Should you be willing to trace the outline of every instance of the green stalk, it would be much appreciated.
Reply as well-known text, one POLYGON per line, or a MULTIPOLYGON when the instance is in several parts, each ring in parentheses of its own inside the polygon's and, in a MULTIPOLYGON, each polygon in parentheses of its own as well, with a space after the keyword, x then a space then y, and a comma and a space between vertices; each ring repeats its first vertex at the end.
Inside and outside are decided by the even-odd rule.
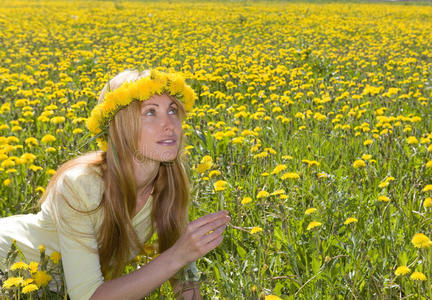
POLYGON ((427 273, 427 277, 428 291, 429 299, 432 299, 432 293, 431 278, 430 265, 431 267, 430 260, 430 255, 432 254, 430 250, 430 248, 429 248, 425 251, 426 257, 426 270, 428 271, 427 273))

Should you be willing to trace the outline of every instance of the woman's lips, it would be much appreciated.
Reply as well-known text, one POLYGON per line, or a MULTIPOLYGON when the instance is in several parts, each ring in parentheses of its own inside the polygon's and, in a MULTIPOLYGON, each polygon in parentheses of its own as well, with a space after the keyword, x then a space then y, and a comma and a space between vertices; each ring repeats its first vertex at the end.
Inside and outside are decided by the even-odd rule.
POLYGON ((174 139, 166 139, 164 140, 156 142, 161 145, 171 146, 176 144, 176 140, 174 139))

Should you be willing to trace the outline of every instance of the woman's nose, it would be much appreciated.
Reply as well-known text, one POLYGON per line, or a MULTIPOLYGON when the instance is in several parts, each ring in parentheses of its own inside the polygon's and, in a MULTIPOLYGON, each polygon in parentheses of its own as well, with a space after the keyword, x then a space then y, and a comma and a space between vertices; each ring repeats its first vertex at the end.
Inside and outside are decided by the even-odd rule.
POLYGON ((162 123, 162 127, 164 131, 173 131, 174 129, 174 125, 173 121, 168 117, 170 116, 165 116, 163 119, 162 123))

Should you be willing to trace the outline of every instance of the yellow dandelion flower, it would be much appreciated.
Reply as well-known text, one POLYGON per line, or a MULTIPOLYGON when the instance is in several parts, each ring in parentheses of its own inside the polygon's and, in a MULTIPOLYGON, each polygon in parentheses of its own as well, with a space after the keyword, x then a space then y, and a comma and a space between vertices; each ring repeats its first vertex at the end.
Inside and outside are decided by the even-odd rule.
POLYGON ((18 171, 14 168, 12 168, 5 171, 8 173, 15 173, 18 171))
POLYGON ((34 146, 38 146, 38 141, 37 139, 33 137, 28 137, 30 138, 25 139, 25 143, 29 146, 36 145, 34 146))
POLYGON ((422 191, 425 192, 432 191, 432 184, 429 184, 425 186, 422 191))
POLYGON ((52 152, 56 152, 57 151, 56 148, 52 147, 48 147, 44 150, 48 153, 52 152))
POLYGON ((15 161, 13 161, 13 160, 9 158, 5 160, 1 163, 0 167, 1 166, 3 168, 8 168, 12 167, 16 165, 15 161))
POLYGON ((53 135, 49 134, 45 135, 41 140, 41 142, 46 144, 52 142, 56 141, 56 139, 53 135))
POLYGON ((29 269, 31 274, 36 273, 38 271, 39 263, 37 262, 33 262, 35 261, 29 263, 29 269))
POLYGON ((53 262, 53 263, 58 264, 61 258, 61 254, 59 252, 55 251, 51 253, 50 258, 53 262))
POLYGON ((400 266, 394 271, 396 272, 394 272, 396 276, 405 275, 411 272, 411 270, 406 266, 400 266))
POLYGON ((13 286, 17 287, 22 284, 24 283, 24 281, 23 277, 19 276, 21 277, 10 277, 6 280, 3 283, 3 287, 4 289, 8 289, 12 287, 13 286))
POLYGON ((203 173, 210 169, 213 165, 213 160, 211 156, 206 155, 201 159, 201 163, 196 167, 196 171, 199 173, 203 173))
POLYGON ((387 181, 385 181, 381 183, 377 186, 380 188, 383 188, 388 186, 389 184, 389 182, 387 181))
POLYGON ((34 279, 32 278, 27 278, 26 280, 25 278, 24 284, 23 282, 22 286, 26 286, 34 281, 34 279))
POLYGON ((265 295, 265 300, 281 300, 283 299, 275 295, 267 295, 266 297, 265 295))
POLYGON ((212 178, 213 176, 217 176, 221 175, 221 172, 217 170, 212 170, 214 171, 209 172, 209 178, 212 178))
POLYGON ((268 156, 269 155, 267 151, 264 151, 260 153, 254 155, 253 158, 264 158, 268 156))
POLYGON ((427 280, 427 279, 424 273, 417 271, 416 271, 411 274, 410 279, 413 280, 423 281, 427 280))
POLYGON ((412 136, 411 136, 406 139, 407 143, 412 145, 414 144, 418 144, 419 142, 416 137, 412 136))
POLYGON ((25 294, 30 293, 34 291, 38 290, 38 286, 34 284, 30 284, 22 288, 22 293, 25 294))
POLYGON ((425 208, 429 208, 432 207, 432 199, 431 197, 427 197, 424 202, 423 205, 425 208))
POLYGON ((346 225, 353 223, 357 223, 358 221, 358 219, 351 217, 350 217, 346 219, 344 223, 346 225))
POLYGON ((45 271, 37 271, 33 276, 33 278, 38 287, 42 287, 47 286, 49 282, 50 282, 52 278, 50 274, 49 274, 45 271))
POLYGON ((359 159, 355 161, 354 160, 353 166, 355 169, 365 167, 365 165, 366 165, 364 160, 359 159))
POLYGON ((298 179, 300 178, 299 174, 298 174, 294 172, 290 172, 283 174, 281 177, 281 179, 298 179))
POLYGON ((12 270, 12 271, 21 269, 23 270, 27 270, 29 266, 26 263, 22 262, 17 262, 13 264, 10 269, 12 270))
POLYGON ((227 131, 224 133, 225 138, 226 137, 234 137, 236 135, 235 131, 231 130, 227 131))
POLYGON ((252 201, 251 197, 244 197, 241 202, 242 206, 243 205, 250 203, 252 201))
POLYGON ((275 174, 276 174, 286 169, 288 167, 284 164, 280 164, 276 166, 271 173, 272 175, 275 174))
POLYGON ((29 166, 29 170, 30 169, 35 172, 41 170, 43 170, 43 168, 39 166, 37 166, 33 164, 29 166))
POLYGON ((317 211, 317 209, 315 208, 308 208, 307 210, 306 208, 305 215, 309 215, 317 211))
POLYGON ((365 146, 372 144, 374 142, 370 139, 368 139, 364 141, 363 144, 365 146))
POLYGON ((60 116, 56 116, 56 117, 51 118, 50 122, 53 124, 59 124, 65 122, 65 117, 60 116))
POLYGON ((3 181, 3 185, 5 186, 9 186, 11 184, 11 180, 10 179, 6 179, 3 181))
POLYGON ((80 128, 77 128, 72 131, 72 132, 74 135, 82 133, 84 131, 80 128))
POLYGON ((426 163, 426 168, 432 168, 432 160, 431 160, 426 163))
POLYGON ((307 230, 312 230, 314 228, 319 227, 323 224, 321 222, 313 221, 312 222, 311 221, 307 227, 307 230))
POLYGON ((378 198, 378 201, 384 202, 388 202, 390 201, 390 197, 389 199, 388 197, 384 195, 380 195, 378 198))
POLYGON ((314 166, 318 166, 321 164, 317 161, 313 160, 303 159, 302 162, 307 164, 308 166, 309 167, 314 166))
POLYGON ((31 153, 24 153, 20 158, 24 160, 26 163, 30 162, 30 163, 34 161, 37 158, 36 155, 35 155, 31 153))
POLYGON ((296 118, 305 119, 305 115, 303 113, 299 112, 298 111, 295 115, 296 118))
POLYGON ((270 195, 275 196, 273 195, 278 195, 286 193, 285 192, 285 190, 284 189, 280 189, 278 190, 277 190, 271 193, 270 195))
POLYGON ((206 163, 208 162, 197 165, 196 169, 195 167, 196 172, 201 173, 203 173, 210 169, 212 167, 212 163, 206 163))
POLYGON ((361 158, 364 160, 368 160, 372 158, 372 155, 368 154, 363 154, 361 158))
POLYGON ((425 235, 421 233, 416 233, 418 234, 415 234, 411 241, 415 248, 427 248, 431 246, 432 246, 432 243, 429 238, 425 235))
POLYGON ((45 172, 49 175, 53 175, 56 174, 56 170, 53 169, 49 169, 45 172))
POLYGON ((258 200, 260 198, 268 197, 270 194, 266 191, 259 191, 257 195, 258 200))
POLYGON ((245 139, 243 138, 245 137, 235 137, 237 138, 233 138, 231 141, 232 143, 237 144, 243 144, 245 139))
POLYGON ((223 132, 219 131, 211 135, 217 140, 222 140, 224 138, 225 134, 223 132))
POLYGON ((293 157, 289 155, 285 155, 281 157, 283 158, 281 159, 292 160, 293 158, 293 157))
POLYGON ((253 227, 250 232, 250 234, 254 234, 260 232, 261 232, 264 230, 260 227, 253 227))
POLYGON ((227 181, 219 180, 214 183, 214 187, 215 191, 222 191, 226 189, 228 185, 227 181))
POLYGON ((38 248, 41 253, 44 253, 46 249, 44 245, 39 245, 38 248))
POLYGON ((321 172, 317 173, 317 175, 318 179, 323 178, 327 178, 329 175, 323 172, 321 172))

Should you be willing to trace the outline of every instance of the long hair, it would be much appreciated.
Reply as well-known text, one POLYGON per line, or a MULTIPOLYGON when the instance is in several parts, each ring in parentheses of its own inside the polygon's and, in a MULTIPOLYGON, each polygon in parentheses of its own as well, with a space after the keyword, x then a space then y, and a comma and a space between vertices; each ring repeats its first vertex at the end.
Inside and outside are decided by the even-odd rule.
MULTIPOLYGON (((119 111, 111 122, 109 128, 107 153, 100 151, 88 153, 63 164, 51 180, 44 194, 41 199, 40 204, 46 199, 46 195, 61 175, 70 168, 78 164, 86 164, 100 167, 104 183, 104 193, 98 208, 103 210, 103 221, 97 234, 99 258, 102 272, 106 280, 120 276, 132 253, 140 252, 143 248, 133 227, 132 220, 136 205, 136 186, 133 161, 136 154, 141 127, 140 102, 134 100, 131 104, 119 111)), ((184 166, 181 155, 184 137, 182 135, 180 143, 180 148, 176 158, 171 162, 161 163, 155 181, 153 193, 152 216, 152 233, 156 227, 158 238, 158 249, 159 253, 168 249, 177 241, 187 224, 187 212, 189 201, 189 182, 184 166)), ((114 77, 102 90, 99 97, 99 102, 103 101, 104 97, 108 90, 114 90, 127 81, 134 81, 144 76, 149 76, 148 72, 140 72, 133 70, 127 70, 114 77)), ((182 103, 173 97, 169 96, 177 105, 182 121, 186 115, 182 103)))

